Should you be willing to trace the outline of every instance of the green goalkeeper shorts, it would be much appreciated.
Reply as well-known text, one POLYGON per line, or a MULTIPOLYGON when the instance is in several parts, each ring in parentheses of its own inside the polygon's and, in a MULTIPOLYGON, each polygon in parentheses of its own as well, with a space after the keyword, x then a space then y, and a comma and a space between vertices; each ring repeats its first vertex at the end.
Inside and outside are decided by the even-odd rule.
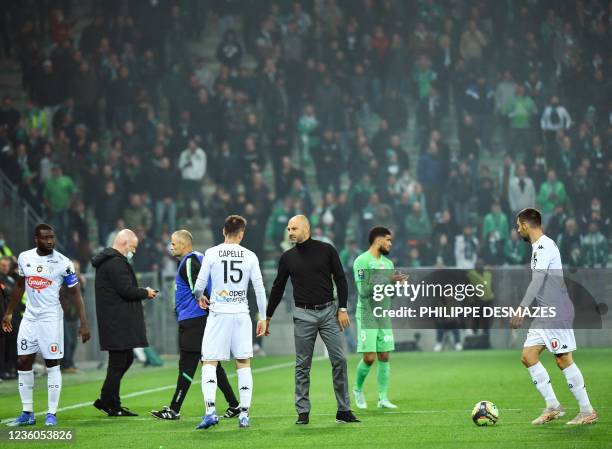
POLYGON ((392 329, 366 329, 362 328, 362 323, 360 319, 356 319, 357 341, 357 352, 361 353, 368 352, 389 352, 395 350, 394 338, 392 329))

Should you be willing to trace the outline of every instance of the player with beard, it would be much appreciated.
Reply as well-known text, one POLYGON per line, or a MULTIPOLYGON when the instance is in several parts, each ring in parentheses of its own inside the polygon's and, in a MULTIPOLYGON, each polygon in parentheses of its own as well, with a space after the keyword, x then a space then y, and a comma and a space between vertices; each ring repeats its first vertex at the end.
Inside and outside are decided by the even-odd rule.
MULTIPOLYGON (((546 349, 554 355, 557 366, 562 370, 570 390, 579 404, 579 414, 565 424, 572 425, 592 424, 598 421, 598 416, 590 403, 582 373, 573 360, 573 352, 577 347, 572 327, 574 311, 564 280, 562 263, 560 253, 554 241, 543 233, 541 213, 537 210, 530 207, 519 212, 517 219, 517 229, 520 236, 532 245, 532 255, 531 262, 532 278, 521 304, 522 309, 528 307, 535 300, 539 307, 555 308, 555 317, 546 320, 534 319, 528 331, 522 353, 522 362, 528 370, 534 384, 546 402, 546 406, 541 415, 532 421, 532 425, 541 425, 559 418, 566 413, 555 395, 547 370, 540 361, 540 354, 546 349)), ((510 319, 510 327, 519 328, 523 319, 521 315, 516 315, 510 319)))
POLYGON ((353 267, 354 277, 358 293, 358 298, 356 311, 357 335, 358 344, 357 352, 364 354, 357 367, 356 380, 353 390, 356 406, 361 409, 368 408, 362 388, 371 367, 376 359, 378 360, 377 382, 378 386, 378 408, 393 409, 398 407, 388 400, 388 388, 390 377, 390 365, 389 358, 390 352, 394 350, 394 338, 392 329, 388 327, 369 326, 365 324, 366 314, 371 314, 372 294, 371 286, 374 278, 378 274, 374 270, 383 270, 379 274, 393 283, 406 281, 407 275, 394 273, 394 263, 387 257, 392 245, 392 235, 390 230, 384 227, 378 226, 371 229, 369 233, 369 249, 356 258, 353 267))

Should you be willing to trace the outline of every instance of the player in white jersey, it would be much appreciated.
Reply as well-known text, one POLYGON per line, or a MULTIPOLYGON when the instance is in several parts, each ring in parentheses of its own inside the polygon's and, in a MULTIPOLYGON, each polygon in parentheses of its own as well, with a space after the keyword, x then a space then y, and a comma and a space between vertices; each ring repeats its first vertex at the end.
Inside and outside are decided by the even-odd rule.
POLYGON ((267 325, 265 320, 266 296, 258 259, 254 253, 240 245, 244 235, 247 220, 237 215, 232 215, 226 218, 223 230, 225 239, 224 243, 208 249, 205 253, 194 290, 195 297, 199 298, 200 306, 210 311, 202 342, 202 390, 206 407, 205 415, 197 429, 206 429, 219 423, 215 408, 215 396, 217 387, 216 366, 219 361, 230 360, 230 352, 236 361, 240 404, 239 427, 249 427, 249 409, 251 401, 253 384, 250 363, 253 354, 252 347, 252 324, 249 312, 247 294, 249 282, 253 284, 260 319, 257 324, 256 333, 258 337, 265 335, 267 325), (210 298, 202 296, 209 282, 210 277, 210 298))
POLYGON ((63 313, 60 303, 59 294, 62 284, 66 285, 78 309, 80 320, 79 332, 84 343, 91 337, 78 281, 73 264, 70 260, 55 250, 55 235, 53 229, 48 224, 38 224, 35 229, 35 248, 21 253, 18 258, 18 278, 2 321, 2 327, 5 332, 12 332, 12 315, 25 290, 27 300, 25 313, 19 327, 17 343, 18 356, 17 360, 19 391, 23 407, 21 415, 8 425, 22 426, 35 424, 35 416, 33 412, 33 398, 34 376, 32 368, 36 353, 40 352, 45 361, 48 375, 48 411, 44 425, 51 426, 57 425, 56 413, 58 406, 62 383, 60 364, 63 354, 63 313))
MULTIPOLYGON (((534 384, 546 402, 546 406, 541 415, 531 422, 535 425, 540 425, 558 418, 565 414, 553 390, 549 375, 539 359, 541 353, 545 348, 554 354, 556 362, 566 378, 570 390, 578 402, 580 410, 575 418, 566 423, 572 425, 589 424, 597 422, 598 416, 590 403, 581 371, 573 361, 572 352, 576 350, 576 343, 572 327, 573 309, 564 280, 560 253, 554 241, 543 234, 540 211, 530 208, 521 211, 517 217, 518 232, 523 239, 531 243, 533 249, 531 262, 532 278, 520 307, 528 307, 535 299, 539 307, 555 307, 555 319, 534 321, 529 329, 522 353, 522 362, 529 372, 534 384)), ((523 319, 517 315, 510 320, 511 328, 519 328, 523 319)))

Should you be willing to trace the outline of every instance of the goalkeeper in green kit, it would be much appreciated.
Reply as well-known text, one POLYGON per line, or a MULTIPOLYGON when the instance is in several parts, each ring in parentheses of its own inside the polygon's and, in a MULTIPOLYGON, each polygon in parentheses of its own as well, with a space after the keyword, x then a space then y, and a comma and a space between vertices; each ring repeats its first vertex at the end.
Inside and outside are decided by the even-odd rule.
MULTIPOLYGON (((408 279, 406 275, 394 273, 394 266, 392 261, 385 256, 389 254, 392 244, 392 235, 389 229, 378 226, 371 229, 369 233, 369 249, 356 258, 353 267, 353 272, 358 294, 358 299, 355 317, 358 343, 357 352, 364 354, 357 367, 355 386, 353 390, 356 406, 361 409, 366 409, 367 405, 363 391, 363 384, 374 362, 378 358, 378 366, 377 379, 379 400, 378 407, 393 409, 398 407, 390 402, 387 395, 390 376, 390 365, 389 358, 390 352, 394 350, 394 338, 390 323, 381 325, 379 321, 373 318, 372 310, 373 298, 373 284, 404 282, 408 279)), ((384 303, 376 303, 380 305, 384 307, 384 303)))

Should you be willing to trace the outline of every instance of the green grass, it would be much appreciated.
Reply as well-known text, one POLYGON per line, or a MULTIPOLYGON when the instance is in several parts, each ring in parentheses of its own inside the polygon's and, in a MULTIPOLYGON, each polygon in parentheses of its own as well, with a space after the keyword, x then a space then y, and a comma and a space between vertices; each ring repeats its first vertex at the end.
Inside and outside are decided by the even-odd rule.
MULTIPOLYGON (((254 360, 254 392, 250 429, 237 429, 237 420, 226 421, 207 431, 193 430, 200 420, 203 406, 200 385, 193 386, 185 402, 180 421, 164 422, 152 419, 147 412, 169 403, 173 388, 124 399, 124 405, 141 414, 136 418, 107 418, 90 405, 58 412, 60 427, 76 429, 76 444, 56 444, 0 443, 1 448, 43 447, 185 449, 194 447, 297 448, 355 447, 370 448, 556 448, 612 448, 612 388, 610 384, 612 348, 579 349, 574 356, 586 379, 591 400, 600 414, 600 422, 594 426, 570 427, 564 424, 577 413, 577 405, 551 355, 544 352, 543 362, 549 371, 557 396, 568 412, 564 419, 539 427, 530 426, 530 421, 539 414, 543 404, 526 371, 520 364, 518 351, 467 351, 459 353, 399 353, 393 355, 390 399, 401 407, 396 411, 386 412, 376 409, 376 367, 372 370, 366 382, 365 390, 370 409, 356 412, 362 423, 339 425, 334 422, 335 404, 331 383, 331 368, 328 360, 318 360, 313 363, 311 392, 312 408, 310 426, 296 426, 293 402, 293 370, 290 357, 270 357, 254 360), (495 427, 478 428, 470 420, 470 409, 478 400, 492 400, 500 408, 500 420, 495 427)), ((122 395, 174 384, 176 376, 176 364, 172 360, 162 368, 133 368, 123 381, 122 395)), ((97 371, 78 375, 65 375, 60 407, 92 401, 97 397, 104 373, 97 371)), ((0 384, 0 419, 16 416, 21 409, 15 381, 0 384)), ((42 412, 46 407, 46 378, 36 378, 35 393, 35 409, 42 412)), ((349 361, 349 377, 352 381, 358 358, 353 355, 349 361)), ((35 428, 41 429, 45 417, 39 417, 35 428)), ((217 402, 222 403, 222 395, 218 393, 217 402)))

